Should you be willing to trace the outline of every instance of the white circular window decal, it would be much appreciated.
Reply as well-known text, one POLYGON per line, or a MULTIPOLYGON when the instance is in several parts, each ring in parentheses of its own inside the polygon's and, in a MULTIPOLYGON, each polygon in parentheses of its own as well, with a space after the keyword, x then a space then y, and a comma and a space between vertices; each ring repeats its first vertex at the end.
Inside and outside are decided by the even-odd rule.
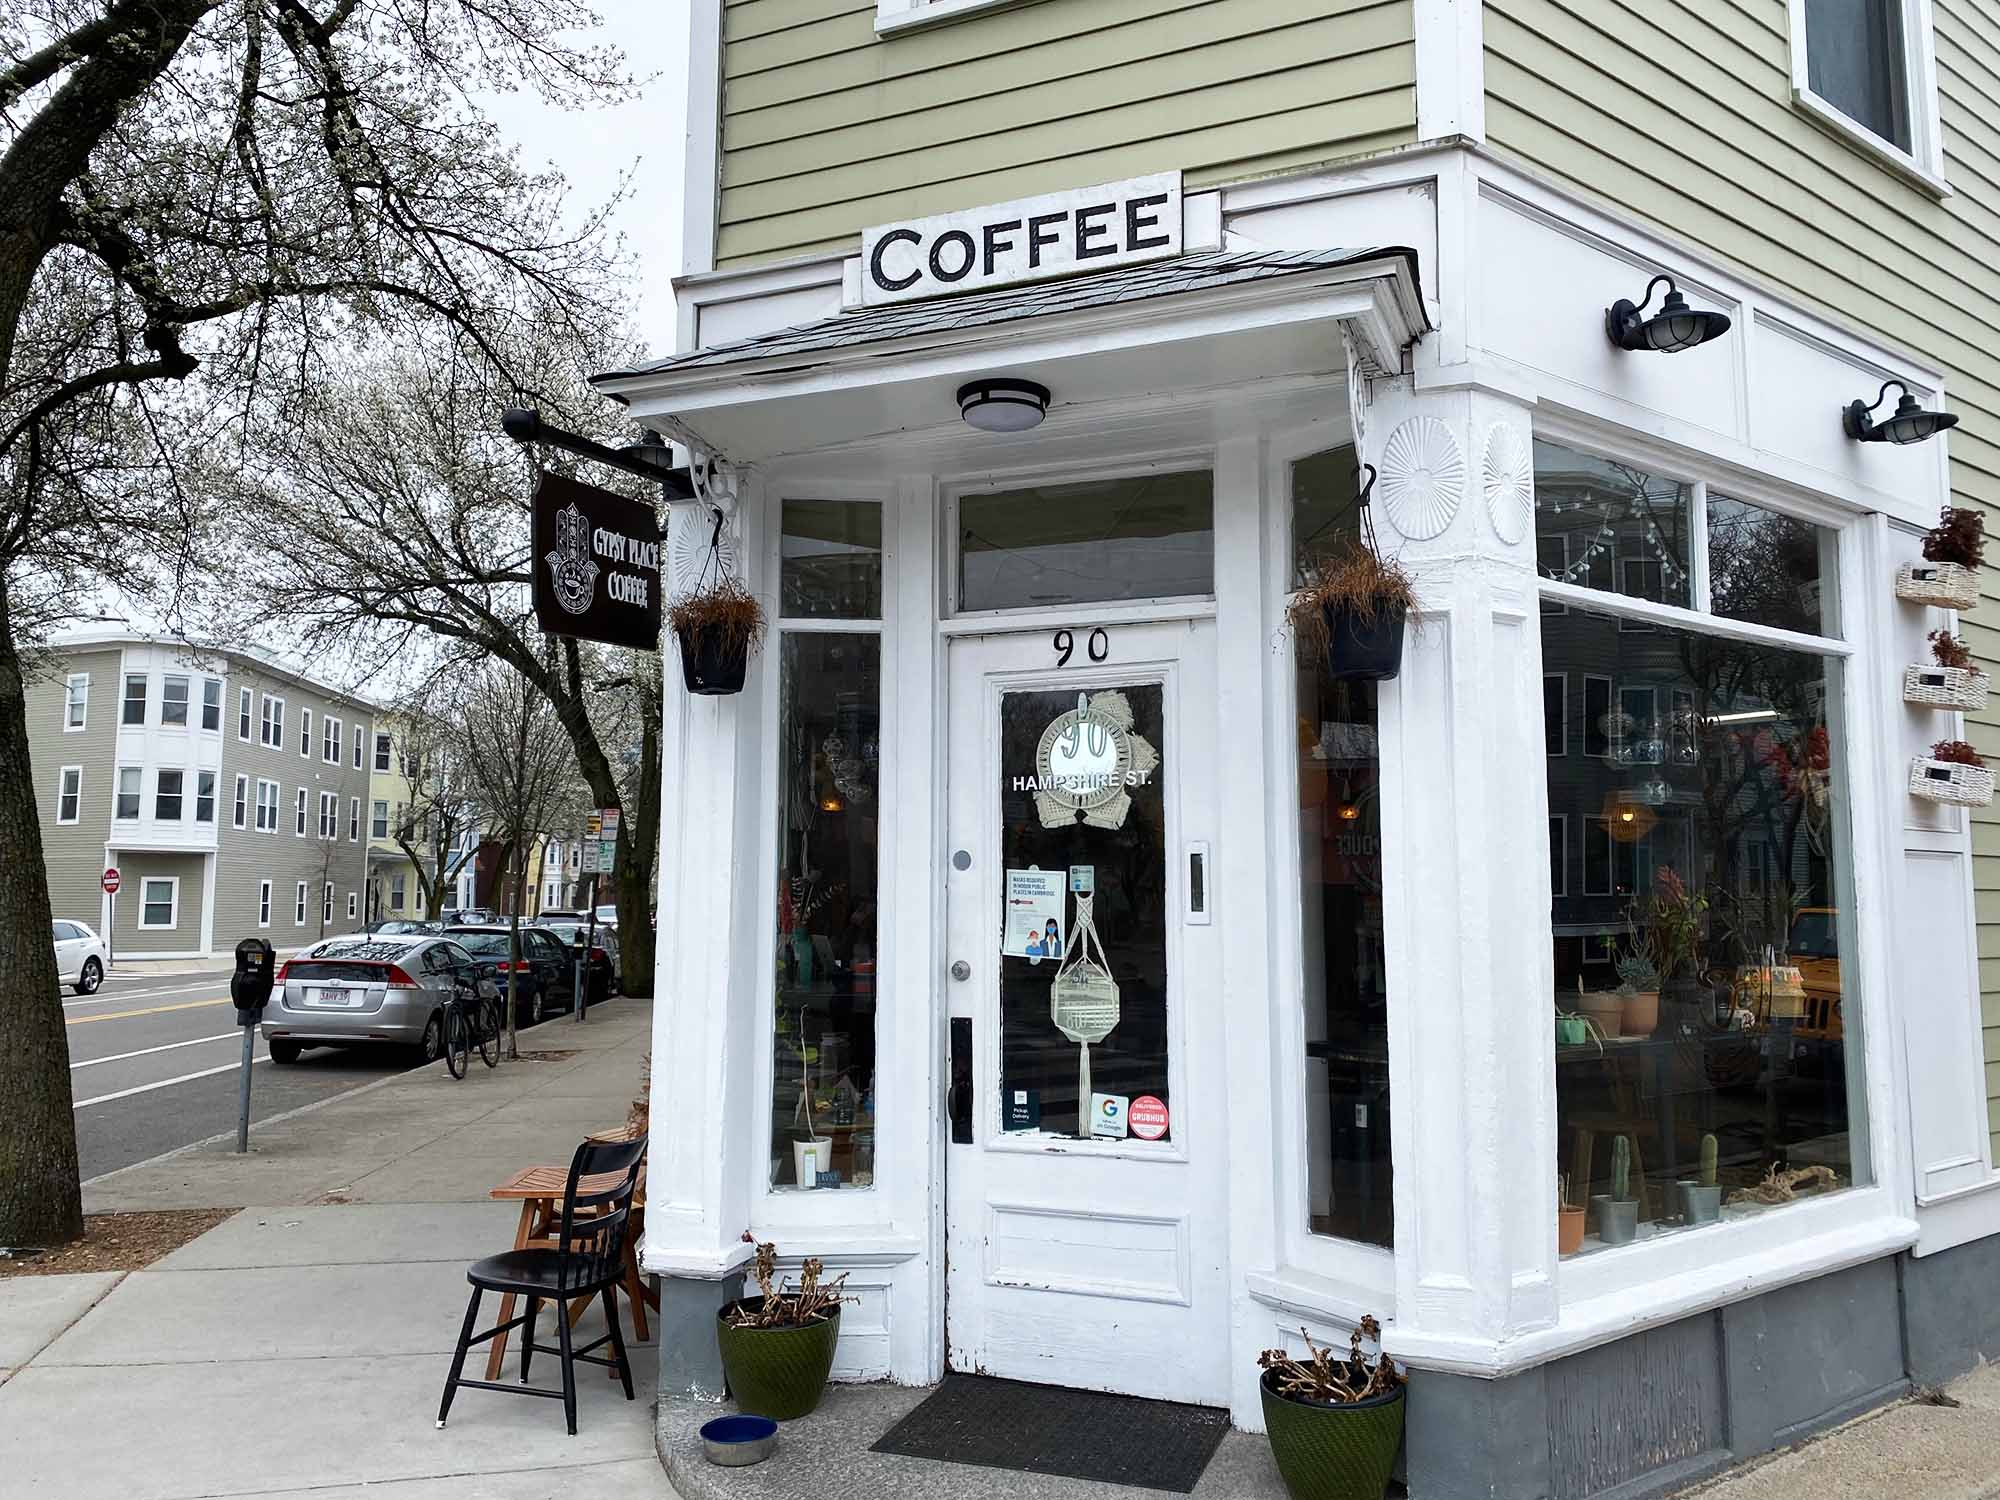
POLYGON ((1036 749, 1036 810, 1043 827, 1054 828, 1077 822, 1109 829, 1122 827, 1132 805, 1128 787, 1143 784, 1160 763, 1157 751, 1147 740, 1132 731, 1135 715, 1123 692, 1109 691, 1090 696, 1079 692, 1076 707, 1056 717, 1043 732, 1036 749))

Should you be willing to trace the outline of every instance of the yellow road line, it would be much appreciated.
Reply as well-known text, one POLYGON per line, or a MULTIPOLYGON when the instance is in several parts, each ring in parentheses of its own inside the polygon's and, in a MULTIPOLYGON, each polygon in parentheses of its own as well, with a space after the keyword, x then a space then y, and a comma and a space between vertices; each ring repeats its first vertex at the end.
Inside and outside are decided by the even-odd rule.
POLYGON ((233 1003, 226 997, 214 999, 184 1002, 112 1013, 66 1018, 66 1025, 72 1026, 80 1024, 143 1016, 152 1014, 233 1003))

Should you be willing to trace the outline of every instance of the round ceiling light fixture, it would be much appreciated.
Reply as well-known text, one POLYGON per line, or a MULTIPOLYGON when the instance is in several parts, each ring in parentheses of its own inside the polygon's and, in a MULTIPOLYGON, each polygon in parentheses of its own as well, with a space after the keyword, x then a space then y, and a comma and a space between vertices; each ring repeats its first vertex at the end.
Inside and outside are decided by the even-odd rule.
POLYGON ((1674 353, 1690 349, 1727 333, 1732 323, 1722 312, 1691 309, 1672 278, 1661 274, 1651 279, 1639 304, 1619 299, 1606 313, 1607 336, 1615 346, 1626 351, 1674 353), (1644 316, 1644 308, 1650 302, 1655 288, 1664 285, 1668 289, 1660 311, 1649 318, 1644 316))
POLYGON ((1049 389, 1036 383, 1009 379, 992 379, 972 382, 958 389, 957 398, 962 418, 973 427, 985 432, 1006 433, 1025 431, 1037 426, 1044 420, 1050 399, 1049 389))

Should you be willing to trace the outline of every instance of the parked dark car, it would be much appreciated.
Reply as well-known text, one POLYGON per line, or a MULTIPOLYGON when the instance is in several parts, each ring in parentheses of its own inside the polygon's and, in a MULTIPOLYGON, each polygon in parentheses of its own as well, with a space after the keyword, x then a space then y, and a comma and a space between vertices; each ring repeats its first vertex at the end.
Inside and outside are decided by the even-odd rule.
MULTIPOLYGON (((538 1025, 548 1014, 574 1009, 574 987, 571 955, 548 930, 524 923, 520 929, 522 969, 515 977, 515 1016, 517 1028, 538 1025)), ((446 935, 465 948, 502 995, 507 991, 510 963, 510 929, 503 924, 455 925, 446 929, 446 935)))
POLYGON ((371 934, 396 935, 438 935, 444 931, 443 922, 414 919, 389 918, 371 921, 364 930, 371 934))
POLYGON ((478 988, 479 993, 492 995, 491 978, 460 944, 434 936, 369 934, 329 938, 309 946, 280 966, 269 1006, 263 1014, 262 1030, 273 1063, 290 1064, 309 1046, 373 1044, 417 1047, 428 1061, 443 1055, 442 1007, 455 989, 478 988))
MULTIPOLYGON (((600 1003, 617 990, 619 961, 616 931, 600 924, 595 928, 589 964, 590 984, 589 998, 592 1004, 600 1003)), ((574 965, 574 952, 589 930, 585 922, 545 918, 536 923, 541 929, 554 935, 570 954, 570 962, 574 965)))

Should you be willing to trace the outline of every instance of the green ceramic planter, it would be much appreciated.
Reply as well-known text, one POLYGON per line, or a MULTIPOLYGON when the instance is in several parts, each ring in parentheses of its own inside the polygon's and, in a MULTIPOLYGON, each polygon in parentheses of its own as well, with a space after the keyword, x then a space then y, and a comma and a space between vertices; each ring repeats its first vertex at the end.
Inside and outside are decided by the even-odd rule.
POLYGON ((717 1321, 720 1354, 730 1392, 742 1412, 784 1421, 802 1417, 817 1408, 833 1361, 839 1326, 838 1308, 820 1321, 800 1328, 731 1327, 728 1314, 738 1305, 754 1309, 761 1307, 762 1298, 749 1298, 724 1308, 717 1321))
POLYGON ((1383 1500, 1403 1434, 1406 1390, 1402 1386, 1387 1395, 1352 1405, 1322 1406, 1295 1400, 1276 1391, 1273 1372, 1266 1372, 1259 1383, 1263 1412, 1275 1461, 1292 1500, 1383 1500))

